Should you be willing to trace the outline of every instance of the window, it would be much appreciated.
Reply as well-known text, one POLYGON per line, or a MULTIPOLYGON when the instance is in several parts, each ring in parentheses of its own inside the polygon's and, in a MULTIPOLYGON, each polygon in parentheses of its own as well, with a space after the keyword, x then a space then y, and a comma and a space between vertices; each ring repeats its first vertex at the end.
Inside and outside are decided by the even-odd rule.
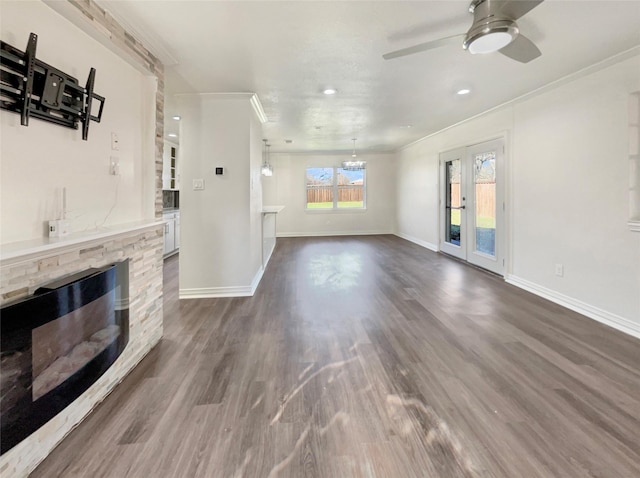
POLYGON ((306 209, 331 209, 365 209, 365 170, 348 170, 341 168, 330 168, 306 168, 306 209))

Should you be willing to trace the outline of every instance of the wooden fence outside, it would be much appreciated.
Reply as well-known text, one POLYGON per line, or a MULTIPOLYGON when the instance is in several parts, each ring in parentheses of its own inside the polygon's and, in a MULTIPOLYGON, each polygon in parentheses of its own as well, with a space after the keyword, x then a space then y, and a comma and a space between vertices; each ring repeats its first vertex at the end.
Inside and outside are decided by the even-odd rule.
MULTIPOLYGON (((333 202, 333 186, 323 186, 309 185, 307 188, 307 203, 316 203, 333 202)), ((363 185, 338 185, 338 202, 342 202, 363 201, 363 185)))
MULTIPOLYGON (((489 218, 495 218, 496 214, 496 206, 495 201, 496 187, 496 183, 478 183, 476 186, 476 215, 489 218)), ((461 205, 458 198, 462 196, 460 193, 460 183, 455 183, 451 184, 452 202, 452 207, 460 207, 461 205)))

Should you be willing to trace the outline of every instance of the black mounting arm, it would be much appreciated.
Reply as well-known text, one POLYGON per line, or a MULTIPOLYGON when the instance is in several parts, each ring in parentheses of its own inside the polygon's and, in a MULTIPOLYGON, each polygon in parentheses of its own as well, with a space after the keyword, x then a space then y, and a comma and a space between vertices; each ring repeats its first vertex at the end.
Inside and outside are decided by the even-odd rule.
POLYGON ((28 126, 30 116, 74 129, 78 129, 78 123, 82 122, 82 138, 87 141, 90 121, 100 122, 104 106, 105 98, 94 93, 95 69, 91 68, 85 88, 80 86, 77 79, 41 61, 36 58, 37 35, 31 32, 25 53, 4 42, 0 42, 0 58, 2 67, 0 71, 0 108, 21 114, 21 125, 28 126), (97 117, 91 114, 93 99, 101 102, 97 117))

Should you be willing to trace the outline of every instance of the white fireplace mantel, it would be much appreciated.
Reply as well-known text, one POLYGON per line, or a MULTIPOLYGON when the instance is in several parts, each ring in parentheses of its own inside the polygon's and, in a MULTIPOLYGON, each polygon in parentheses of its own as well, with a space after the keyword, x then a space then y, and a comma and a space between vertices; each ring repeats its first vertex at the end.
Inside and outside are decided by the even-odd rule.
POLYGON ((0 245, 0 262, 3 266, 26 260, 31 260, 40 255, 48 255, 54 252, 62 252, 66 249, 77 248, 78 245, 86 245, 90 247, 91 243, 102 243, 111 238, 155 228, 163 225, 163 220, 153 220, 151 221, 139 221, 120 225, 73 233, 67 236, 58 238, 41 238, 0 245))

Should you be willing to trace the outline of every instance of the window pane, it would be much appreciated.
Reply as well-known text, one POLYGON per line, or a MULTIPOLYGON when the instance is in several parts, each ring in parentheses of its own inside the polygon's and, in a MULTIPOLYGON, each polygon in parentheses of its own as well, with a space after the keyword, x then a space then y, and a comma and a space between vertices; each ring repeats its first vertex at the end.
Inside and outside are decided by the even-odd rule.
POLYGON ((307 168, 306 173, 307 202, 306 207, 318 209, 321 208, 333 208, 333 168, 307 168))
POLYGON ((495 256, 496 207, 496 155, 494 151, 474 155, 474 164, 475 200, 476 207, 475 214, 475 226, 476 250, 491 256, 495 256))
POLYGON ((445 238, 446 242, 459 246, 461 243, 461 184, 461 161, 458 159, 446 162, 445 166, 446 170, 446 209, 448 213, 446 217, 446 221, 445 238))
POLYGON ((339 208, 364 208, 364 169, 360 170, 346 170, 341 168, 337 168, 338 199, 337 203, 339 208))

